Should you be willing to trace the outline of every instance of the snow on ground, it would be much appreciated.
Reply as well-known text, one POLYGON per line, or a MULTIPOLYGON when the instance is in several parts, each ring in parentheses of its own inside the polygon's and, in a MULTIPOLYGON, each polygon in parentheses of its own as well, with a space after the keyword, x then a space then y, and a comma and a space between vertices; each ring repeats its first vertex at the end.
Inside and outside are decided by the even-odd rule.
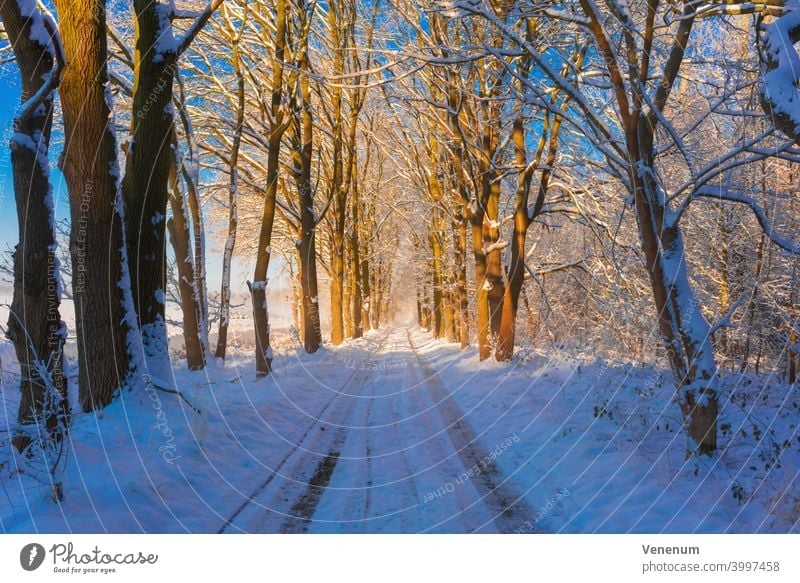
MULTIPOLYGON (((0 529, 6 532, 600 532, 798 532, 800 515, 800 438, 797 431, 799 388, 779 384, 773 377, 724 378, 720 455, 714 459, 684 460, 685 442, 668 372, 646 367, 573 358, 565 354, 521 354, 511 364, 478 363, 475 351, 436 341, 422 330, 399 328, 368 333, 367 338, 305 356, 288 333, 279 334, 274 375, 256 381, 250 353, 236 351, 225 366, 216 365, 204 372, 189 372, 176 365, 176 383, 200 414, 174 395, 151 389, 141 394, 126 393, 103 412, 74 416, 66 468, 59 473, 65 500, 53 503, 39 463, 11 456, 7 443, 0 453, 0 529)), ((10 344, 0 346, 3 363, 3 423, 9 424, 16 414, 16 381, 10 344)))
POLYGON ((540 516, 539 524, 548 532, 798 532, 800 528, 800 436, 798 429, 800 389, 779 384, 774 377, 723 379, 720 419, 722 453, 716 459, 685 459, 685 441, 670 372, 627 364, 583 363, 564 355, 519 359, 513 365, 475 365, 474 354, 458 352, 417 332, 419 344, 440 375, 449 380, 449 389, 474 425, 483 429, 482 442, 489 444, 500 442, 510 434, 519 436, 519 442, 497 459, 503 471, 513 479, 540 516))

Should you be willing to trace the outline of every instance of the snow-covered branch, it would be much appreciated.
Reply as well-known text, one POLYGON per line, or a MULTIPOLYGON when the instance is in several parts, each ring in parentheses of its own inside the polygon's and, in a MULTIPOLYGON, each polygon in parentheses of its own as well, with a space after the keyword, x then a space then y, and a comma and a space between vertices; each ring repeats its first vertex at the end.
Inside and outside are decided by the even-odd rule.
POLYGON ((59 33, 53 19, 47 14, 41 13, 32 3, 23 10, 23 6, 27 6, 27 2, 20 2, 21 14, 34 21, 31 27, 32 39, 47 47, 54 58, 54 66, 48 73, 46 78, 35 94, 26 100, 18 109, 15 121, 17 128, 25 123, 40 105, 51 96, 60 83, 61 76, 66 60, 59 33), (33 35, 37 36, 33 39, 33 35))
POLYGON ((773 227, 762 208, 754 198, 741 193, 732 192, 726 189, 715 187, 704 187, 697 190, 694 194, 695 197, 703 198, 707 198, 738 203, 749 207, 755 216, 764 232, 772 242, 782 249, 792 254, 800 254, 800 245, 797 244, 775 232, 773 227))
MULTIPOLYGON (((207 6, 203 12, 198 15, 193 23, 180 39, 176 39, 176 53, 180 55, 185 52, 208 21, 212 17, 214 13, 222 4, 225 0, 212 0, 207 6)), ((180 14, 180 18, 189 18, 184 12, 178 12, 173 8, 173 15, 180 14)))
POLYGON ((785 6, 786 13, 764 27, 762 38, 761 56, 764 66, 760 87, 762 105, 765 111, 772 119, 777 128, 800 145, 800 91, 797 86, 800 79, 800 58, 793 44, 800 39, 800 0, 787 0, 785 6))
POLYGON ((728 308, 722 317, 709 327, 709 335, 713 335, 717 331, 722 328, 734 326, 731 320, 732 315, 738 308, 746 297, 746 294, 742 293, 728 308))

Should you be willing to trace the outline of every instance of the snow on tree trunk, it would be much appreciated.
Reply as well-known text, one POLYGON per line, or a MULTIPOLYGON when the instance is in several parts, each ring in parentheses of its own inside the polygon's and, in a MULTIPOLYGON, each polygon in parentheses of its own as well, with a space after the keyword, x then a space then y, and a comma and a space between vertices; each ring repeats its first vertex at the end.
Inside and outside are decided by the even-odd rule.
POLYGON ((793 45, 800 40, 800 0, 787 0, 783 8, 786 13, 763 28, 761 55, 764 61, 764 69, 759 86, 762 106, 777 128, 800 145, 800 92, 797 85, 800 80, 800 56, 793 45))
MULTIPOLYGON (((15 56, 22 84, 22 102, 17 111, 10 145, 19 239, 13 255, 14 289, 8 324, 8 335, 13 343, 20 368, 20 396, 18 420, 21 425, 39 425, 38 436, 60 440, 68 422, 68 409, 63 350, 67 330, 60 314, 61 291, 54 218, 52 189, 49 182, 50 170, 48 157, 53 117, 53 100, 63 64, 61 44, 54 22, 29 0, 13 0, 0 4, 0 16, 15 56)), ((29 432, 19 432, 12 440, 19 451, 25 450, 32 442, 29 432)))
POLYGON ((125 244, 124 219, 120 189, 113 113, 108 85, 105 4, 97 0, 56 0, 60 21, 61 34, 68 64, 59 89, 64 119, 65 146, 62 167, 69 191, 71 218, 70 246, 73 275, 72 280, 79 362, 79 400, 84 411, 106 407, 119 389, 128 385, 140 364, 139 332, 133 310, 125 244))
POLYGON ((172 211, 172 217, 168 223, 169 236, 175 254, 178 276, 178 282, 183 320, 183 333, 186 351, 187 366, 189 370, 202 370, 206 363, 206 352, 201 331, 203 321, 196 292, 194 260, 192 250, 188 211, 176 169, 182 164, 177 152, 178 144, 173 143, 173 158, 170 168, 170 176, 171 190, 170 203, 172 211))
POLYGON ((647 122, 641 121, 638 134, 638 146, 631 154, 635 204, 642 246, 651 283, 662 337, 680 393, 680 404, 690 440, 689 453, 711 454, 715 451, 717 439, 716 430, 718 379, 709 328, 694 296, 689 280, 683 238, 678 218, 671 215, 666 206, 666 201, 655 180, 653 161, 653 130, 642 126, 647 122))
POLYGON ((151 0, 133 0, 136 22, 134 88, 130 135, 123 188, 126 218, 126 232, 134 302, 141 331, 145 362, 151 375, 166 382, 171 377, 163 295, 166 284, 166 218, 168 202, 169 171, 174 128, 172 103, 173 83, 177 60, 171 23, 165 12, 169 8, 167 4, 151 0))
POLYGON ((231 288, 231 270, 237 235, 238 225, 238 193, 239 183, 238 168, 245 114, 245 78, 241 58, 241 37, 246 22, 242 22, 240 32, 232 31, 232 64, 236 80, 235 120, 228 167, 229 171, 228 198, 228 233, 223 254, 219 325, 217 344, 215 354, 216 358, 225 359, 230 316, 231 288))

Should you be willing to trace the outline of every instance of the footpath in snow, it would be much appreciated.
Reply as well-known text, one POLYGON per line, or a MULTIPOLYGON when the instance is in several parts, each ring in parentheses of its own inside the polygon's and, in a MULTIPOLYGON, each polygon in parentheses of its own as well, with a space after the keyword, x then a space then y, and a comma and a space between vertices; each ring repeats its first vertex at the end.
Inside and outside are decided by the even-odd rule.
MULTIPOLYGON (((278 352, 273 376, 257 381, 248 357, 202 373, 177 372, 176 384, 201 412, 197 414, 176 396, 151 390, 139 395, 128 392, 101 413, 75 416, 66 466, 61 475, 64 502, 52 503, 45 472, 3 449, 0 500, 0 528, 6 532, 401 532, 797 532, 800 512, 800 439, 797 435, 797 388, 788 387, 776 403, 762 399, 767 380, 740 379, 726 390, 721 422, 723 450, 716 459, 685 460, 685 442, 669 376, 661 371, 627 365, 528 355, 509 364, 479 363, 474 352, 434 340, 422 330, 399 328, 370 332, 365 339, 309 356, 291 347, 278 352)), ((7 374, 3 385, 6 422, 13 420, 16 388, 13 376, 7 374)))

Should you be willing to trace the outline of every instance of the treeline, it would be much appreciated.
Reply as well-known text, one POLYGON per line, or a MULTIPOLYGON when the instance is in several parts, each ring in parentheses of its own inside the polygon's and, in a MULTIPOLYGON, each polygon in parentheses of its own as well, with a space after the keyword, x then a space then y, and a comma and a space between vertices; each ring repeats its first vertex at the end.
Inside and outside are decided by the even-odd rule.
POLYGON ((720 361, 735 371, 778 369, 794 384, 798 365, 798 206, 796 108, 787 96, 798 94, 780 74, 794 58, 782 18, 794 9, 779 2, 764 8, 745 3, 595 3, 465 2, 398 4, 407 32, 408 60, 393 71, 399 80, 386 89, 397 122, 402 174, 427 214, 427 231, 416 236, 418 321, 438 336, 463 343, 475 336, 481 359, 510 360, 520 339, 517 328, 522 323, 527 342, 578 343, 645 359, 665 357, 673 373, 692 453, 712 454, 717 447, 720 361))
POLYGON ((68 331, 60 316, 62 285, 66 280, 75 309, 79 405, 86 412, 106 407, 121 389, 172 385, 166 307, 171 298, 180 303, 188 369, 197 370, 226 357, 232 296, 232 261, 236 255, 252 262, 251 292, 257 375, 269 375, 273 358, 267 300, 268 272, 278 254, 293 274, 298 330, 306 352, 315 352, 322 343, 318 266, 331 285, 331 343, 338 344, 382 323, 389 310, 393 258, 398 249, 398 233, 378 198, 387 152, 378 150, 372 129, 375 113, 365 109, 375 64, 371 48, 379 3, 254 2, 214 1, 198 6, 177 7, 174 2, 57 1, 53 12, 28 0, 14 0, 2 3, 4 31, 22 82, 22 98, 15 117, 11 146, 20 240, 13 257, 14 296, 8 330, 20 364, 20 409, 15 444, 19 449, 60 441, 70 421, 63 353, 68 331), (69 240, 61 247, 50 182, 51 149, 62 150, 58 162, 70 194, 69 240), (208 291, 206 221, 224 215, 223 275, 218 294, 208 291))

